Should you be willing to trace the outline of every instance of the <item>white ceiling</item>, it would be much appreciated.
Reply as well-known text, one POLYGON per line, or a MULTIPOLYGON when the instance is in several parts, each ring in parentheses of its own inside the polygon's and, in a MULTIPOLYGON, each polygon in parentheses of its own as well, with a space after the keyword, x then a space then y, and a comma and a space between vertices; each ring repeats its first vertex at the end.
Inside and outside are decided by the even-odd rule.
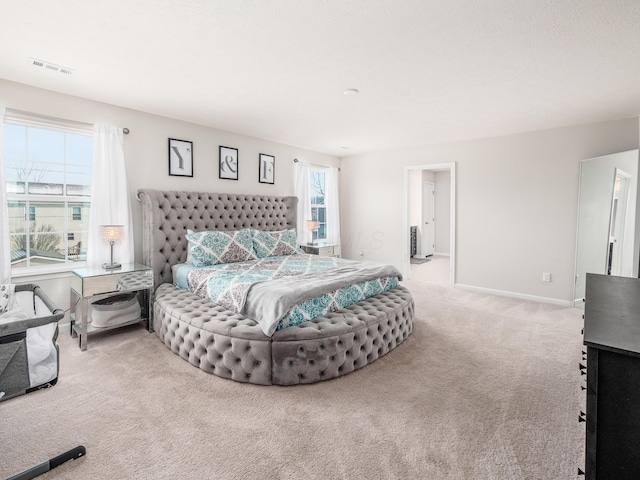
POLYGON ((634 0, 85 0, 0 0, 0 78, 335 155, 346 156, 366 152, 507 134, 596 121, 632 117, 640 114, 640 1, 634 0), (31 66, 29 56, 74 69, 70 76, 31 66), (349 97, 342 92, 356 87, 361 93, 349 97))

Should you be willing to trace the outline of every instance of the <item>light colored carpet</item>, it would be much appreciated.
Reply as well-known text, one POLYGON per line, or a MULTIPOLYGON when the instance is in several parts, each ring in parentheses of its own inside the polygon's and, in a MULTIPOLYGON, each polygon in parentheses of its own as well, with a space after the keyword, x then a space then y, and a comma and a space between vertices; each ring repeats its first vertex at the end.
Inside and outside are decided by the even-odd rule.
POLYGON ((82 353, 66 329, 60 332, 61 370, 57 386, 0 403, 0 479, 15 474, 81 444, 87 447, 87 457, 66 463, 38 478, 47 479, 206 479, 572 479, 583 462, 584 426, 576 421, 585 401, 578 366, 581 354, 581 311, 459 290, 419 281, 406 282, 416 300, 417 320, 414 333, 405 343, 375 363, 342 378, 308 386, 264 387, 241 384, 206 374, 170 352, 156 336, 139 327, 121 329, 90 339, 88 351, 82 353))

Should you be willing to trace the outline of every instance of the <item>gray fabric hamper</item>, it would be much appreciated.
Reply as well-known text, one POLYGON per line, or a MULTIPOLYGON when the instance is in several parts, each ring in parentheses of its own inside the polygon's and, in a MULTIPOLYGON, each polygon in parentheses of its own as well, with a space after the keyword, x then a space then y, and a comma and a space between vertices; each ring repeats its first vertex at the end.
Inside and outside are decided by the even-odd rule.
MULTIPOLYGON (((57 322, 64 317, 64 311, 55 306, 39 286, 32 284, 16 285, 15 292, 22 308, 33 317, 26 319, 0 324, 0 402, 41 388, 54 385, 57 381, 59 370, 59 352, 57 343, 58 327, 57 322), (44 366, 48 370, 46 379, 42 382, 38 381, 38 374, 30 370, 29 360, 30 352, 27 343, 29 329, 33 332, 38 331, 46 336, 45 345, 48 349, 45 353, 44 366)), ((32 349, 32 364, 36 355, 32 349)))

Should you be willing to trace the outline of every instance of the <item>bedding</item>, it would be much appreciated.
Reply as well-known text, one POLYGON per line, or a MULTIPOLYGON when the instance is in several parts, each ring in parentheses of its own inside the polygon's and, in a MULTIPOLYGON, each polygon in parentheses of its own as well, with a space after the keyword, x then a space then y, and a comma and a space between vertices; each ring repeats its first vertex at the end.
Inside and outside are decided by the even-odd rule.
POLYGON ((359 262, 337 258, 302 254, 268 257, 253 261, 217 265, 206 267, 185 266, 175 271, 175 286, 184 288, 233 312, 241 313, 257 321, 266 336, 272 336, 275 331, 306 322, 397 287, 401 278, 400 272, 393 266, 366 262, 359 262))
POLYGON ((232 231, 210 231, 194 232, 186 235, 189 242, 193 264, 196 266, 205 266, 218 264, 239 262, 256 259, 253 247, 253 230, 248 228, 232 231))
POLYGON ((253 245, 256 256, 260 258, 276 256, 291 255, 304 252, 297 246, 297 237, 295 229, 271 232, 258 230, 253 230, 253 245))

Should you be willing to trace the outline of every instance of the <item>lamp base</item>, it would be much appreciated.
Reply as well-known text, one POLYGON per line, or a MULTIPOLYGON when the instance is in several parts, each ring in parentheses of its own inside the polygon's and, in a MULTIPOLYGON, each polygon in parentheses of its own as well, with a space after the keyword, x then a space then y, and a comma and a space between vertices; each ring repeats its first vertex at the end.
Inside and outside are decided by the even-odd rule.
POLYGON ((119 263, 104 263, 101 268, 108 269, 106 270, 121 268, 121 264, 119 263))

